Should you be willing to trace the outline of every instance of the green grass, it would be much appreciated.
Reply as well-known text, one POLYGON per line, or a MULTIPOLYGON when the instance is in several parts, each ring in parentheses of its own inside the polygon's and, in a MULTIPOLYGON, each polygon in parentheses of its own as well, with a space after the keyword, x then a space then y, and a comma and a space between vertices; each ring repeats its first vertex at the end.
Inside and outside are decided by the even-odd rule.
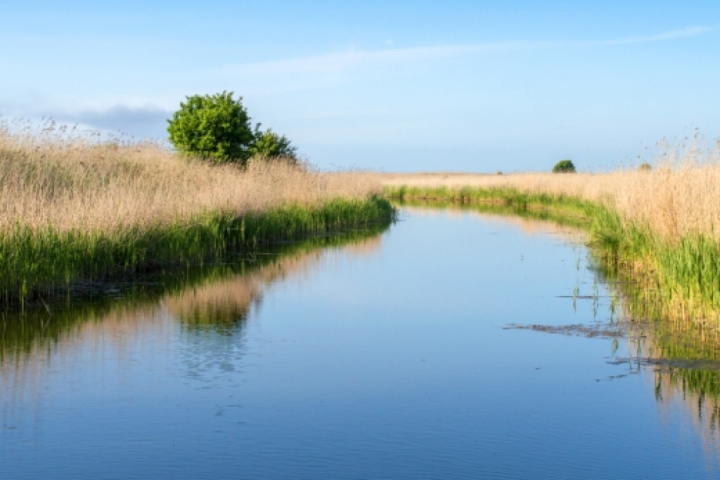
POLYGON ((395 215, 393 207, 383 198, 374 197, 362 200, 332 200, 318 207, 287 206, 265 212, 239 217, 212 211, 189 222, 165 224, 156 226, 90 234, 80 231, 59 232, 51 228, 40 231, 33 231, 20 225, 0 233, 0 299, 5 305, 24 304, 28 301, 46 298, 67 291, 80 282, 102 282, 129 278, 134 275, 171 265, 217 261, 229 252, 254 249, 273 243, 298 240, 308 236, 328 233, 375 223, 389 223, 395 215))
POLYGON ((663 401, 664 388, 676 389, 689 401, 696 402, 698 415, 707 414, 708 418, 697 419, 715 428, 720 428, 720 371, 707 366, 720 360, 720 352, 717 347, 720 337, 720 252, 714 239, 699 235, 685 237, 675 244, 670 244, 646 227, 626 222, 615 212, 605 206, 572 198, 529 194, 507 189, 471 189, 451 190, 444 188, 423 189, 399 187, 386 189, 386 194, 400 203, 443 208, 450 202, 485 213, 545 220, 582 229, 587 232, 589 251, 605 280, 622 298, 626 313, 633 319, 650 320, 650 330, 641 333, 652 338, 652 350, 634 352, 637 356, 654 358, 669 362, 655 373, 656 394, 658 401, 663 401))
POLYGON ((709 322, 720 325, 720 253, 716 239, 701 235, 688 235, 675 244, 667 242, 646 226, 624 221, 618 213, 603 205, 566 196, 526 193, 506 188, 422 188, 401 186, 386 188, 385 192, 388 197, 402 201, 410 199, 417 200, 495 205, 508 208, 514 213, 530 212, 536 217, 542 214, 549 219, 566 223, 575 218, 575 224, 589 232, 589 247, 605 274, 617 279, 619 283, 636 285, 632 297, 638 299, 630 314, 679 319, 690 319, 698 323, 709 322))
MULTIPOLYGON (((389 222, 382 221, 355 229, 344 229, 329 235, 317 235, 308 237, 296 242, 269 245, 259 254, 254 250, 229 254, 220 262, 209 264, 162 269, 155 272, 135 276, 134 280, 121 285, 114 283, 105 284, 104 289, 89 293, 89 297, 81 295, 68 298, 56 296, 48 299, 46 304, 40 303, 21 311, 14 309, 0 312, 0 363, 29 354, 36 348, 57 343, 63 336, 89 322, 99 322, 110 315, 155 306, 161 297, 179 295, 188 289, 194 289, 269 267, 289 258, 300 258, 318 249, 339 248, 363 241, 379 235, 389 227, 389 222), (115 292, 113 296, 105 294, 108 288, 115 292)), ((208 327, 223 333, 236 326, 207 319, 208 327)), ((231 319, 235 323, 245 321, 239 317, 231 319)))

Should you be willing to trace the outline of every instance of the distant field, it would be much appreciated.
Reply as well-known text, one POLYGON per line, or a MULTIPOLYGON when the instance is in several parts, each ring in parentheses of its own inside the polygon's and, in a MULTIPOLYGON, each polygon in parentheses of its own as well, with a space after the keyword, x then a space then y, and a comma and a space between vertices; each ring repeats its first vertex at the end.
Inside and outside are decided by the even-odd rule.
POLYGON ((664 239, 675 243, 687 235, 704 234, 720 240, 720 154, 715 150, 702 158, 680 158, 676 164, 659 165, 651 171, 626 170, 599 174, 578 173, 574 174, 528 173, 498 175, 491 174, 435 173, 401 174, 379 174, 378 178, 388 192, 395 192, 404 185, 406 197, 435 195, 458 199, 463 189, 510 189, 529 194, 547 194, 553 196, 568 196, 602 204, 617 210, 626 220, 649 227, 664 239))

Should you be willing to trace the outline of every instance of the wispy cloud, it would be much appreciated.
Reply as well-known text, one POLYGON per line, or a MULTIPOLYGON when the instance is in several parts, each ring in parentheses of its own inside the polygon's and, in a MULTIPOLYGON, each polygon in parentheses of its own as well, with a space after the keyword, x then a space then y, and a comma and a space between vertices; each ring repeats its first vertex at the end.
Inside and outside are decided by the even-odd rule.
POLYGON ((695 37, 708 32, 712 29, 705 27, 692 27, 686 29, 664 32, 660 34, 591 41, 547 42, 531 42, 525 41, 488 43, 484 44, 468 44, 374 50, 359 50, 353 49, 342 52, 275 61, 236 65, 225 69, 223 73, 232 73, 242 75, 269 75, 303 73, 318 73, 375 67, 390 64, 424 62, 452 58, 481 52, 514 51, 555 48, 592 47, 638 44, 660 42, 695 37))
POLYGON ((94 128, 111 131, 120 131, 126 134, 140 136, 164 136, 166 125, 165 120, 172 116, 172 112, 154 106, 138 107, 132 107, 121 105, 117 105, 110 108, 99 110, 85 110, 77 112, 65 111, 54 111, 47 115, 65 123, 77 123, 94 128))
POLYGON ((634 36, 616 39, 597 41, 570 43, 565 45, 571 46, 573 45, 582 46, 603 46, 650 43, 660 42, 672 40, 689 38, 702 35, 711 31, 709 27, 692 27, 690 28, 670 31, 648 36, 634 36))

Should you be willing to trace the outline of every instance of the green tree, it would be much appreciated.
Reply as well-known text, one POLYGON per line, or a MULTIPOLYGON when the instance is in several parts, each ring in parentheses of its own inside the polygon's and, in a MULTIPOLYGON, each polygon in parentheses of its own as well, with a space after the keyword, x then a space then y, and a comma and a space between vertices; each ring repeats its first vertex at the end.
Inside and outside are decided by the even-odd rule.
POLYGON ((257 136, 258 125, 254 132, 250 124, 250 118, 241 102, 243 98, 233 99, 233 92, 223 92, 219 94, 202 96, 198 95, 186 97, 186 102, 180 104, 180 109, 173 114, 173 118, 168 121, 168 131, 171 143, 180 152, 210 160, 216 163, 233 162, 244 164, 251 155, 250 150, 257 136))
POLYGON ((255 139, 249 150, 252 157, 259 156, 259 157, 272 158, 283 157, 297 161, 296 153, 297 149, 291 143, 284 135, 280 136, 269 129, 264 132, 258 134, 255 139))
POLYGON ((574 164, 571 160, 566 159, 560 161, 553 167, 552 172, 555 173, 575 173, 576 171, 574 164))

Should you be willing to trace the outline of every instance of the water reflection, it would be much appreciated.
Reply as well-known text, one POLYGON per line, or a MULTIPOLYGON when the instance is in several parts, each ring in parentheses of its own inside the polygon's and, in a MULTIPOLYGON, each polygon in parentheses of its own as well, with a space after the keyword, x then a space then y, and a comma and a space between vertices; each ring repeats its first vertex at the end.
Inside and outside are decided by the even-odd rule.
MULTIPOLYGON (((628 341, 629 358, 620 360, 637 369, 643 368, 651 373, 656 399, 665 417, 669 417, 669 412, 679 404, 699 432, 704 444, 711 452, 720 453, 720 361, 718 353, 720 344, 720 336, 717 329, 711 330, 684 322, 674 322, 654 320, 643 322, 633 322, 628 341)), ((626 306, 626 311, 633 311, 626 306)))
POLYGON ((446 215, 451 218, 473 217, 486 222, 515 226, 528 236, 552 234, 576 244, 586 238, 585 233, 582 228, 588 225, 589 219, 578 216, 559 215, 551 210, 520 209, 513 206, 506 206, 495 204, 484 204, 480 203, 470 204, 450 204, 442 202, 430 202, 402 201, 398 205, 411 208, 414 215, 446 215))
POLYGON ((720 455, 720 329, 699 319, 668 320, 662 316, 658 297, 654 288, 636 283, 633 279, 596 256, 597 274, 609 287, 621 316, 630 326, 628 334, 628 357, 620 360, 637 369, 643 369, 651 374, 656 399, 665 417, 675 405, 680 405, 700 433, 704 443, 713 452, 720 455))
POLYGON ((611 457, 620 477, 717 475, 718 434, 717 332, 646 320, 626 285, 597 265, 578 241, 583 218, 560 223, 539 213, 478 206, 455 209, 425 206, 413 209, 392 234, 356 233, 340 241, 327 239, 159 280, 118 300, 59 305, 18 316, 5 312, 0 340, 0 443, 0 474, 33 471, 41 478, 45 468, 87 472, 87 476, 151 477, 161 470, 168 476, 241 476, 251 478, 392 478, 413 477, 464 478, 604 477, 611 457), (710 467, 698 466, 698 437, 703 439, 710 467), (657 403, 668 422, 663 426, 653 408, 657 403), (686 438, 673 427, 692 425, 686 438), (517 331, 502 330, 509 322, 521 326, 517 331), (679 408, 688 416, 675 422, 679 408))
MULTIPOLYGON (((629 367, 626 372, 609 378, 622 378, 642 370, 650 372, 656 399, 665 416, 675 405, 681 405, 699 432, 709 452, 720 455, 720 331, 718 327, 692 321, 670 321, 660 318, 658 305, 652 290, 637 285, 630 279, 621 277, 617 271, 602 263, 602 259, 590 252, 587 269, 592 275, 589 291, 581 285, 585 282, 584 272, 580 271, 581 259, 577 258, 577 270, 576 285, 571 296, 574 310, 579 300, 592 302, 593 320, 591 324, 561 326, 529 325, 509 325, 511 329, 527 329, 548 333, 607 339, 612 363, 629 367), (626 338, 627 355, 621 355, 619 337, 626 338), (607 298, 600 294, 601 288, 608 293, 607 298)), ((476 217, 486 222, 515 226, 527 236, 553 234, 574 247, 587 239, 583 229, 588 219, 559 217, 548 211, 519 210, 513 207, 477 204, 464 205, 440 203, 414 202, 405 204, 411 207, 414 215, 438 215, 445 211, 452 217, 476 217)))
POLYGON ((0 323, 0 385, 19 402, 39 394, 44 380, 52 370, 85 361, 101 363, 111 350, 122 362, 128 362, 143 349, 143 340, 150 338, 171 344, 179 323, 192 338, 185 337, 183 356, 188 367, 187 376, 198 379, 214 365, 226 372, 242 353, 243 329, 252 311, 260 308, 264 292, 275 283, 306 277, 321 263, 336 255, 353 256, 368 256, 380 249, 382 226, 362 231, 350 232, 334 237, 316 238, 265 253, 257 253, 248 258, 237 258, 234 262, 194 269, 157 278, 140 289, 129 289, 121 299, 98 299, 82 302, 59 302, 27 312, 4 311, 0 323), (219 341, 219 337, 229 337, 230 341, 219 341), (78 354, 88 358, 79 361, 78 354))

